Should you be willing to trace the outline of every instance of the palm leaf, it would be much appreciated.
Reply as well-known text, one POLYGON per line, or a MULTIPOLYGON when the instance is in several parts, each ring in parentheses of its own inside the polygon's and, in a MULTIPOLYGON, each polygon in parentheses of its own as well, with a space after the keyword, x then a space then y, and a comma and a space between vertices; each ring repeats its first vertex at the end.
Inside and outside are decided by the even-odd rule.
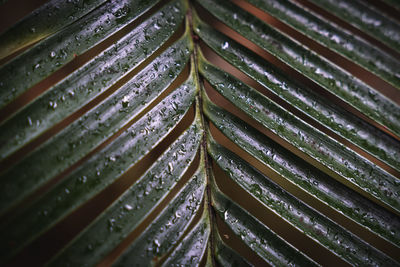
MULTIPOLYGON (((359 1, 346 2, 342 1, 336 2, 332 1, 318 0, 312 0, 312 2, 323 8, 328 10, 333 14, 348 22, 352 25, 362 30, 366 33, 374 37, 380 41, 386 44, 391 48, 400 51, 399 40, 400 42, 400 35, 397 29, 398 29, 399 23, 383 14, 376 11, 373 6, 370 6, 366 3, 359 1)), ((397 1, 389 0, 384 0, 394 8, 400 9, 400 5, 397 1)))
POLYGON ((45 4, 24 18, 2 34, 2 37, 0 45, 0 59, 14 52, 23 47, 33 43, 60 30, 74 21, 82 17, 98 7, 106 1, 104 0, 94 0, 92 1, 52 1, 45 4), (71 18, 66 21, 65 17, 71 18))
POLYGON ((173 0, 66 1, 52 0, 37 9, 1 34, 0 101, 0 206, 1 226, 0 261, 1 265, 95 266, 203 265, 242 266, 267 264, 307 266, 337 264, 393 266, 400 264, 400 106, 398 102, 400 83, 398 54, 400 33, 397 21, 372 5, 355 0, 298 2, 290 0, 204 1, 173 0), (326 55, 321 47, 326 47, 338 56, 356 64, 390 91, 385 91, 326 55), (272 17, 320 44, 315 47, 274 23, 272 17), (291 233, 313 247, 307 248, 293 238, 291 233), (323 16, 328 11, 344 21, 323 16), (354 26, 364 33, 354 35, 354 26), (315 4, 327 10, 322 12, 315 4))

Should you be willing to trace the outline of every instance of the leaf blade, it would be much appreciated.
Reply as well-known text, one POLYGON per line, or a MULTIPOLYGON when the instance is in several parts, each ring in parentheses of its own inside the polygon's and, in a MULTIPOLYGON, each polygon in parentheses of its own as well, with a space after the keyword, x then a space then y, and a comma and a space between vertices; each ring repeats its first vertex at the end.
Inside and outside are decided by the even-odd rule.
POLYGON ((134 241, 131 245, 118 259, 112 266, 125 266, 129 264, 149 265, 153 260, 157 263, 157 259, 165 255, 183 234, 194 217, 195 213, 200 207, 200 203, 204 196, 205 188, 205 177, 204 166, 199 165, 199 168, 187 184, 175 197, 157 218, 143 233, 139 238, 134 241), (189 199, 193 199, 192 202, 194 209, 186 209, 189 199), (161 227, 170 229, 160 232, 161 227), (173 233, 171 229, 175 230, 173 233))
POLYGON ((105 0, 101 0, 79 1, 69 2, 57 0, 53 0, 46 3, 35 10, 30 14, 22 19, 0 35, 0 59, 1 59, 23 47, 48 36, 56 32, 71 23, 73 20, 81 18, 105 2, 105 0), (64 19, 68 16, 68 20, 64 19))
POLYGON ((200 72, 209 83, 224 97, 248 115, 279 136, 333 171, 369 194, 385 203, 394 209, 400 212, 400 201, 396 196, 400 186, 396 178, 368 160, 339 143, 335 140, 296 117, 267 98, 249 86, 238 80, 229 74, 202 60, 199 67, 200 72))
POLYGON ((122 100, 121 105, 124 110, 132 112, 137 112, 144 109, 149 103, 143 102, 151 100, 168 85, 177 76, 177 72, 170 75, 169 70, 182 71, 185 62, 189 59, 189 55, 192 48, 188 35, 185 35, 156 59, 155 62, 161 67, 172 65, 176 66, 167 70, 154 69, 152 65, 142 71, 132 78, 130 83, 106 99, 98 109, 108 111, 100 123, 96 108, 92 110, 87 118, 78 121, 45 143, 34 152, 12 167, 0 176, 4 185, 0 190, 4 193, 0 197, 0 209, 2 212, 22 199, 33 191, 82 157, 103 140, 105 140, 102 135, 96 132, 97 126, 104 123, 103 127, 104 131, 105 137, 109 136, 130 119, 132 116, 126 116, 125 112, 120 112, 119 107, 115 105, 115 100, 122 100), (135 81, 138 77, 143 86, 139 96, 130 88, 134 87, 135 81), (124 108, 124 97, 129 95, 131 100, 136 98, 141 101, 124 108), (85 128, 82 136, 75 136, 70 132, 77 128, 80 129, 85 128), (87 133, 94 143, 82 143, 83 138, 87 133), (153 93, 149 93, 147 87, 151 82, 154 87, 153 93), (67 155, 71 155, 68 161, 66 157, 61 159, 57 156, 67 155), (94 129, 87 127, 86 122, 93 124, 94 129), (158 79, 153 79, 156 74, 164 74, 158 79), (181 60, 181 65, 175 65, 176 60, 181 60), (44 169, 43 166, 52 166, 48 169, 44 169), (106 123, 114 124, 112 128, 106 123), (63 141, 71 141, 73 145, 63 141), (56 149, 59 145, 60 150, 56 149), (111 115, 110 119, 107 115, 111 115), (43 157, 39 156, 43 153, 43 157), (78 149, 81 149, 78 154, 78 149))
POLYGON ((207 209, 204 209, 202 217, 198 223, 194 226, 181 242, 175 249, 166 259, 161 266, 199 266, 202 259, 207 251, 208 240, 210 235, 210 224, 207 209))
POLYGON ((333 105, 329 100, 313 92, 312 89, 300 84, 286 75, 274 66, 261 58, 256 54, 228 37, 210 27, 195 16, 195 29, 204 42, 218 54, 234 66, 248 75, 265 88, 295 107, 306 115, 312 118, 334 132, 397 170, 400 170, 400 143, 392 137, 374 127, 358 117, 341 108, 337 105, 333 105), (224 49, 226 42, 230 45, 224 49))
POLYGON ((370 231, 384 238, 396 246, 400 247, 400 232, 396 229, 400 229, 400 221, 398 217, 391 213, 383 209, 378 205, 330 177, 310 164, 290 152, 237 117, 213 104, 210 100, 204 97, 203 106, 205 115, 223 134, 241 148, 283 177, 284 177, 307 192, 312 196, 318 199, 370 231))
MULTIPOLYGON (((339 0, 341 1, 323 0, 310 0, 315 4, 342 19, 357 28, 376 38, 391 48, 400 53, 400 34, 398 30, 399 26, 399 23, 380 13, 367 5, 367 4, 360 1, 347 1, 339 0)), ((394 4, 399 8, 398 2, 388 0, 384 0, 390 2, 393 6, 394 4)))
POLYGON ((204 0, 198 3, 204 6, 216 17, 246 38, 256 44, 315 82, 364 114, 375 121, 386 127, 396 135, 400 137, 400 106, 396 104, 382 94, 348 73, 341 68, 306 48, 250 14, 242 10, 235 5, 227 1, 204 0), (228 14, 236 14, 236 16, 231 16, 228 14))
MULTIPOLYGON (((6 157, 44 132, 109 88, 152 54, 177 30, 179 24, 183 19, 185 8, 180 1, 173 1, 116 43, 64 79, 27 106, 22 110, 0 126, 0 159, 6 157), (147 54, 143 53, 142 49, 146 49, 147 54), (104 62, 109 62, 105 66, 104 62)), ((162 71, 152 70, 155 74, 162 71)), ((161 64, 156 62, 152 64, 161 64)))
POLYGON ((109 2, 89 14, 82 22, 78 21, 68 27, 59 33, 39 43, 0 68, 0 101, 0 108, 2 108, 25 92, 31 87, 67 63, 73 60, 75 56, 81 54, 102 41, 112 33, 120 29, 133 21, 146 11, 156 4, 159 0, 153 0, 149 1, 145 0, 132 1, 128 0, 118 0, 109 2))
POLYGON ((69 261, 74 261, 73 258, 80 262, 91 263, 96 264, 114 248, 152 212, 157 204, 161 202, 182 177, 194 158, 200 142, 201 132, 199 132, 199 117, 195 122, 173 143, 139 179, 104 212, 92 223, 86 228, 72 241, 67 246, 57 257, 57 261, 63 261, 62 259, 69 261), (169 172, 165 172, 172 163, 175 167, 169 172), (88 243, 92 244, 91 250, 87 252, 86 248, 88 243), (186 145, 187 149, 181 150, 186 145))
POLYGON ((396 265, 395 261, 326 217, 299 200, 252 167, 242 159, 227 149, 217 144, 213 141, 209 141, 209 152, 216 162, 225 172, 229 177, 261 203, 296 228, 344 260, 351 264, 368 265, 396 265))
POLYGON ((237 235, 256 253, 271 265, 280 265, 285 266, 293 264, 301 266, 319 266, 316 263, 298 250, 290 245, 275 233, 226 196, 214 185, 212 189, 212 202, 216 212, 219 216, 229 227, 233 232, 237 235))
POLYGON ((400 90, 400 74, 398 71, 400 68, 400 63, 394 59, 392 56, 377 48, 365 40, 354 35, 338 25, 326 20, 307 9, 291 1, 282 1, 276 2, 269 0, 250 0, 249 2, 306 35, 315 41, 340 54, 353 62, 370 71, 400 90))
MULTIPOLYGON (((6 258, 18 252, 21 248, 69 214, 86 201, 114 182, 124 172, 134 165, 167 136, 186 113, 194 100, 196 89, 190 76, 188 81, 173 92, 148 113, 133 124, 116 139, 95 155, 76 169, 25 211, 19 214, 15 219, 10 221, 8 225, 12 230, 6 232, 1 235, 2 239, 10 241, 2 243, 1 258, 6 258), (12 247, 6 245, 14 242, 18 245, 12 247), (175 99, 180 99, 178 106, 175 99)), ((191 149, 187 154, 189 159, 195 156, 195 148, 199 142, 201 133, 195 134, 199 127, 199 117, 191 127, 192 139, 184 138, 191 149)), ((182 169, 175 166, 176 171, 182 169)), ((168 170, 171 165, 167 164, 168 170)))

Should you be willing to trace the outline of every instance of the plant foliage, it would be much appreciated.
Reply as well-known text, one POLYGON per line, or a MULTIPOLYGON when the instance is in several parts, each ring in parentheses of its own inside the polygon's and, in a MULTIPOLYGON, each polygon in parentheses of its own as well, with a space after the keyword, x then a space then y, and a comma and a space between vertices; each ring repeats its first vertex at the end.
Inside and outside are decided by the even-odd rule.
MULTIPOLYGON (((310 0, 313 4, 295 0, 251 0, 245 1, 211 0, 160 0, 70 1, 51 0, 2 33, 0 39, 0 110, 0 211, 1 221, 0 264, 14 266, 25 264, 56 266, 92 266, 100 264, 117 266, 180 265, 244 266, 257 264, 310 266, 343 263, 362 266, 399 266, 400 230, 400 105, 345 66, 328 55, 333 54, 373 77, 390 89, 398 100, 400 84, 400 49, 400 23, 370 4, 353 0, 310 0), (298 236, 313 247, 304 247, 282 228, 298 236), (322 9, 344 20, 324 18, 322 9), (289 28, 302 36, 303 43, 288 33, 289 28), (325 259, 317 256, 313 249, 330 255, 325 259), (49 252, 36 255, 38 247, 46 247, 49 252), (354 27, 362 32, 357 35, 351 31, 354 27)), ((397 2, 387 0, 387 4, 398 8, 397 2)), ((4 1, 0 4, 5 8, 11 3, 4 1)))

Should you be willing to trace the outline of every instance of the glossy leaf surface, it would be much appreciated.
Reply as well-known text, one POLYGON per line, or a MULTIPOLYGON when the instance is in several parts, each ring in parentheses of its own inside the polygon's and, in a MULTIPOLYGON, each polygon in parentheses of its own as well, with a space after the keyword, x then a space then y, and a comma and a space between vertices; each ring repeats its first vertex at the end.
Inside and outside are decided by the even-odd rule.
POLYGON ((198 2, 202 5, 211 7, 210 12, 223 22, 231 27, 246 38, 264 49, 321 86, 357 109, 365 115, 388 128, 400 137, 400 107, 382 94, 348 73, 340 67, 321 57, 312 51, 286 36, 247 12, 239 9, 233 4, 228 1, 207 0, 198 2), (236 16, 230 16, 230 14, 236 14, 236 16))
POLYGON ((21 48, 45 37, 61 29, 70 23, 82 17, 105 2, 105 0, 73 1, 52 0, 35 10, 28 16, 21 20, 11 28, 5 32, 0 37, 0 59, 12 53, 21 48))
MULTIPOLYGON (((0 144, 0 266, 17 266, 323 266, 327 265, 384 266, 400 266, 400 149, 399 60, 395 55, 397 47, 398 23, 373 3, 354 0, 312 0, 313 4, 295 0, 202 1, 172 0, 62 1, 52 0, 39 7, 0 35, 0 144), (361 68, 371 77, 363 77, 344 64, 350 60, 361 68), (339 22, 313 5, 323 6, 346 22, 339 22), (345 23, 350 23, 364 33, 358 34, 345 23), (344 7, 355 12, 346 15, 344 7)), ((0 1, 2 7, 12 6, 10 2, 0 1)))

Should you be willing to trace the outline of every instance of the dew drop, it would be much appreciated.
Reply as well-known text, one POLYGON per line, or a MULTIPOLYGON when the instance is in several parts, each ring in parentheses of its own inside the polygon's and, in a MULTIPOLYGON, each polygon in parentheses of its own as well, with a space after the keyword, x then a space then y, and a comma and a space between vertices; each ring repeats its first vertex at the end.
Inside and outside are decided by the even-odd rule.
POLYGON ((133 207, 128 204, 127 203, 124 207, 125 210, 129 211, 133 209, 133 207))
POLYGON ((222 46, 221 45, 222 49, 226 50, 224 49, 227 49, 229 47, 229 43, 228 42, 224 42, 222 46))
POLYGON ((168 172, 171 174, 174 168, 173 169, 173 165, 170 161, 168 164, 168 172))
POLYGON ((49 107, 53 109, 56 109, 57 107, 57 102, 56 101, 52 102, 54 101, 49 101, 49 107))
POLYGON ((154 24, 154 28, 158 30, 161 29, 161 26, 158 22, 154 24))
POLYGON ((129 106, 129 97, 128 96, 124 96, 124 98, 122 100, 122 107, 125 108, 129 106))

